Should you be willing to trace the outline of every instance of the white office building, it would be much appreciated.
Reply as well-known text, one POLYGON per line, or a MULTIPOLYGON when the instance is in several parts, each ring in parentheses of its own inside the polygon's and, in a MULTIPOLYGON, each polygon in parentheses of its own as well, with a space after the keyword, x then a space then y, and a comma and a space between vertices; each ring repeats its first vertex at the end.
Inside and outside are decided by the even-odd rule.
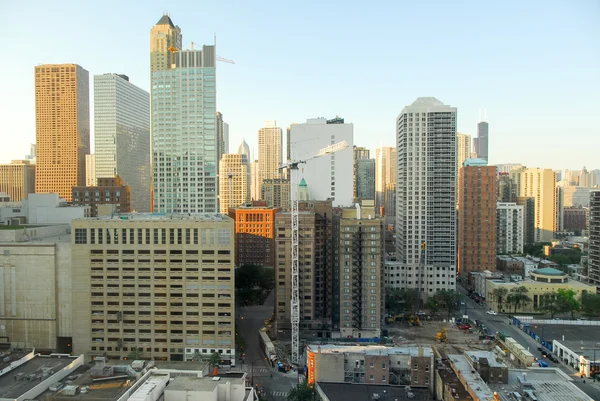
POLYGON ((94 182, 99 178, 111 178, 118 174, 123 180, 123 185, 130 185, 131 197, 131 209, 141 212, 150 212, 150 188, 151 184, 150 171, 150 116, 149 93, 131 83, 126 75, 109 73, 94 76, 94 117, 95 139, 95 173, 94 182))
POLYGON ((456 108, 446 105, 433 97, 420 97, 412 104, 404 108, 397 118, 397 181, 396 185, 397 199, 396 222, 396 257, 406 274, 405 288, 418 288, 420 284, 425 294, 430 295, 441 289, 454 289, 456 282, 456 149, 456 108), (421 247, 423 243, 427 243, 423 264, 425 270, 421 272, 420 261, 421 247))
POLYGON ((513 203, 509 203, 497 202, 497 245, 496 250, 497 254, 510 254, 523 252, 524 238, 524 206, 513 203))
POLYGON ((335 153, 311 160, 307 163, 301 165, 300 178, 304 178, 309 184, 310 198, 316 200, 326 200, 331 198, 334 206, 353 206, 353 168, 354 164, 353 141, 353 124, 344 123, 343 119, 337 118, 329 121, 324 118, 308 119, 306 123, 292 125, 290 131, 290 141, 291 159, 301 160, 325 147, 345 140, 350 147, 335 153))

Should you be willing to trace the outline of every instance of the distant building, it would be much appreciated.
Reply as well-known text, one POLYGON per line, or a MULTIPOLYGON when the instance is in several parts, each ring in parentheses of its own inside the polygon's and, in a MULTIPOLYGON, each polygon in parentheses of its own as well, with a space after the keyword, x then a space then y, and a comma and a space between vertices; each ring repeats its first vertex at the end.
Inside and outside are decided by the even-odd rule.
POLYGON ((456 196, 457 202, 460 197, 460 188, 458 185, 458 173, 467 159, 471 158, 471 135, 461 133, 457 133, 456 138, 456 145, 457 149, 456 154, 456 177, 457 183, 456 196))
POLYGON ((524 235, 524 246, 528 245, 532 245, 536 242, 535 235, 536 232, 535 227, 535 221, 536 217, 535 208, 536 203, 535 198, 531 197, 522 197, 518 196, 516 204, 524 207, 524 227, 523 231, 524 235))
POLYGON ((266 179, 277 179, 282 178, 281 170, 278 169, 282 162, 281 148, 282 142, 282 129, 278 127, 275 120, 265 121, 265 127, 258 130, 258 185, 260 186, 266 179))
POLYGON ((396 212, 396 161, 396 147, 383 147, 376 150, 376 176, 375 180, 376 202, 376 212, 380 215, 385 216, 389 216, 393 225, 393 218, 396 212))
POLYGON ((59 198, 58 194, 36 194, 32 193, 25 199, 20 202, 13 202, 4 206, 0 206, 0 224, 9 225, 15 225, 28 224, 32 225, 43 224, 70 224, 72 220, 79 218, 89 217, 91 212, 90 206, 73 206, 63 199, 59 198))
POLYGON ((86 173, 85 186, 97 186, 96 175, 96 171, 95 154, 85 154, 86 173))
POLYGON ((227 214, 230 208, 235 208, 245 203, 250 201, 250 166, 247 157, 242 154, 224 154, 219 164, 219 212, 223 214, 227 214))
POLYGON ((260 199, 265 200, 268 207, 278 208, 284 211, 290 210, 290 181, 287 179, 280 179, 267 179, 262 183, 260 199))
POLYGON ((193 359, 196 353, 206 357, 218 351, 225 364, 235 364, 234 235, 234 220, 220 214, 204 214, 200 215, 174 214, 163 216, 152 214, 129 214, 112 218, 78 219, 72 222, 72 274, 73 352, 122 360, 134 347, 141 350, 141 359, 182 361, 193 359))
POLYGON ((497 180, 497 201, 504 203, 516 203, 517 197, 517 187, 515 181, 506 173, 498 173, 497 180))
POLYGON ((23 200, 30 194, 35 192, 35 164, 30 164, 30 160, 14 160, 9 164, 0 164, 0 192, 2 192, 9 196, 11 200, 17 202, 23 200))
POLYGON ((458 206, 458 261, 460 274, 463 279, 468 279, 470 272, 489 270, 493 271, 495 267, 497 237, 496 166, 487 166, 487 161, 480 159, 467 159, 459 172, 459 187, 461 188, 458 206))
POLYGON ((301 202, 308 202, 311 200, 310 197, 310 192, 308 188, 308 186, 304 178, 302 178, 298 187, 298 201, 301 202))
POLYGON ((99 215, 98 210, 99 205, 114 205, 114 212, 117 214, 131 212, 131 194, 130 187, 124 184, 121 177, 117 176, 113 178, 97 178, 97 186, 73 187, 73 205, 83 206, 87 205, 91 207, 90 217, 96 217, 99 215))
POLYGON ((517 205, 516 203, 502 202, 497 202, 497 221, 496 226, 497 232, 496 239, 497 237, 496 254, 522 253, 524 244, 524 206, 517 205))
POLYGON ((356 198, 360 200, 375 200, 375 159, 361 159, 356 161, 356 198))
POLYGON ((517 163, 507 163, 503 164, 498 164, 496 165, 498 173, 504 173, 508 174, 513 169, 517 168, 521 168, 523 167, 521 164, 517 163))
POLYGON ((486 121, 480 121, 477 125, 477 132, 478 136, 473 139, 473 149, 476 157, 488 161, 489 159, 488 155, 489 137, 489 123, 486 121))
POLYGON ((228 213, 230 218, 234 219, 235 229, 235 266, 249 265, 275 267, 275 215, 279 209, 257 206, 244 206, 229 209, 228 213))
POLYGON ((353 190, 353 195, 354 199, 358 199, 357 193, 358 171, 358 164, 359 160, 370 159, 370 150, 364 147, 359 147, 354 144, 353 151, 354 155, 353 184, 354 185, 353 190))
POLYGON ((591 191, 590 200, 590 205, 588 229, 589 231, 589 247, 588 274, 590 280, 598 286, 600 286, 600 190, 591 191))
POLYGON ((565 207, 563 210, 563 228, 565 231, 574 232, 580 234, 587 229, 588 217, 589 212, 589 208, 575 207, 565 207))

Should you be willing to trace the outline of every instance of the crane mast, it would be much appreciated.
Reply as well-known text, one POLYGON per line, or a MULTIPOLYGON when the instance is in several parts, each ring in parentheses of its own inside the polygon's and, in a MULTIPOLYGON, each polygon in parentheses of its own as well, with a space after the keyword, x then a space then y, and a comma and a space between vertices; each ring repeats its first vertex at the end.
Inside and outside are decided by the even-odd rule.
POLYGON ((281 165, 279 169, 286 168, 290 171, 290 192, 291 214, 291 230, 292 234, 291 249, 292 262, 291 271, 292 297, 291 295, 291 324, 292 328, 291 339, 291 360, 293 364, 299 364, 300 360, 299 355, 299 334, 300 312, 299 285, 299 224, 298 195, 298 166, 310 160, 330 154, 350 147, 345 140, 338 143, 330 145, 309 156, 302 160, 292 160, 287 163, 281 165))

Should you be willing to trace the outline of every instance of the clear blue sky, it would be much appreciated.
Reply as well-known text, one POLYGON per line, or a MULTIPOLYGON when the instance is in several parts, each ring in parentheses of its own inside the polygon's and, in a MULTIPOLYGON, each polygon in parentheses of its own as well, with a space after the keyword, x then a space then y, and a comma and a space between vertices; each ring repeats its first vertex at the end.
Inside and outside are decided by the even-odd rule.
POLYGON ((24 157, 35 138, 34 101, 34 65, 45 63, 78 63, 93 75, 109 72, 127 73, 133 83, 149 90, 149 31, 166 10, 181 29, 185 48, 190 42, 211 44, 216 32, 218 55, 235 60, 235 65, 220 63, 217 71, 218 107, 230 125, 230 150, 234 152, 243 137, 256 149, 257 131, 266 119, 275 119, 284 130, 291 122, 303 122, 308 118, 341 116, 355 124, 355 144, 375 149, 381 144, 394 145, 395 119, 404 106, 421 96, 432 96, 458 108, 458 131, 475 134, 479 108, 487 108, 490 125, 490 163, 520 162, 527 165, 560 169, 600 168, 600 126, 597 122, 600 104, 600 2, 595 0, 535 1, 389 1, 385 2, 343 1, 176 1, 44 1, 12 2, 0 0, 2 48, 1 68, 4 95, 0 97, 0 124, 3 144, 0 148, 0 162, 24 157))

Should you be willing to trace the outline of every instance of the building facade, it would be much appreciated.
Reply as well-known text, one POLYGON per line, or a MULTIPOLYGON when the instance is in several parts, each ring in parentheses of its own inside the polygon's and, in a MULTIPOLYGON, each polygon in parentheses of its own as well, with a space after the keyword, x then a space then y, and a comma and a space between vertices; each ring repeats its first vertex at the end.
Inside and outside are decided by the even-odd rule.
POLYGON ((589 220, 588 224, 589 236, 589 248, 588 271, 588 276, 590 280, 598 286, 600 286, 600 190, 591 191, 590 199, 589 220))
POLYGON ((487 121, 480 121, 477 125, 477 130, 478 134, 477 138, 473 138, 473 147, 476 158, 480 158, 488 161, 488 155, 489 133, 489 125, 487 121))
POLYGON ((395 202, 396 176, 396 147, 383 147, 376 150, 376 170, 375 187, 376 193, 376 211, 379 215, 393 217, 396 212, 395 202))
POLYGON ((150 34, 150 58, 151 72, 170 69, 175 62, 175 58, 176 52, 168 49, 182 50, 182 37, 180 28, 174 25, 170 17, 165 14, 160 19, 155 26, 152 27, 150 34))
POLYGON ((262 182, 260 199, 265 201, 267 206, 280 209, 284 211, 290 210, 290 183, 289 179, 269 179, 262 182))
POLYGON ((576 234, 580 234, 587 229, 588 217, 589 212, 590 208, 576 207, 565 207, 563 210, 563 230, 570 232, 575 232, 576 234))
POLYGON ((279 209, 266 207, 252 206, 246 207, 239 207, 228 209, 229 217, 233 219, 235 223, 235 266, 249 265, 275 267, 275 215, 279 209))
POLYGON ((535 227, 535 221, 536 217, 535 208, 536 203, 534 197, 522 197, 518 196, 516 204, 524 207, 524 245, 532 245, 536 242, 535 237, 536 230, 535 227))
POLYGON ((376 173, 375 164, 375 159, 359 159, 356 163, 356 198, 359 200, 375 200, 375 179, 376 173))
POLYGON ((467 159, 459 172, 459 180, 460 194, 458 214, 458 262, 460 274, 463 279, 467 280, 471 272, 481 272, 487 270, 494 271, 496 263, 497 225, 496 209, 497 205, 496 198, 496 166, 487 166, 487 161, 482 159, 467 159))
POLYGON ((86 173, 85 186, 97 186, 96 175, 96 171, 95 154, 89 154, 85 156, 86 169, 86 173))
POLYGON ((73 187, 73 199, 72 204, 80 206, 90 205, 90 217, 95 217, 99 216, 98 209, 99 205, 114 205, 112 211, 116 214, 131 212, 131 194, 130 187, 124 184, 122 179, 118 176, 111 178, 98 178, 98 186, 73 187))
POLYGON ((230 208, 236 208, 245 203, 250 201, 250 168, 247 157, 241 154, 224 154, 219 164, 219 212, 223 214, 227 214, 230 208))
POLYGON ((258 130, 258 182, 260 186, 266 179, 277 179, 282 177, 281 171, 279 170, 282 160, 281 150, 282 142, 282 131, 280 127, 277 127, 275 120, 265 121, 265 127, 258 130))
POLYGON ((408 269, 415 271, 420 269, 421 244, 427 243, 424 264, 427 273, 422 272, 426 280, 412 279, 407 281, 406 288, 418 288, 418 282, 421 281, 423 291, 430 296, 440 289, 454 289, 456 284, 456 112, 456 108, 446 105, 434 98, 418 98, 414 103, 404 108, 397 119, 397 174, 396 191, 397 195, 396 224, 396 257, 408 269), (439 273, 447 274, 447 278, 443 280, 436 280, 434 275, 439 273))
POLYGON ((457 169, 457 173, 463 165, 465 160, 471 157, 471 145, 472 141, 471 139, 471 135, 462 133, 457 133, 457 151, 456 155, 457 159, 456 161, 457 169))
POLYGON ((349 147, 338 152, 311 160, 306 164, 302 164, 303 176, 309 184, 311 199, 320 200, 332 199, 333 206, 351 206, 353 202, 353 176, 353 124, 344 123, 342 119, 327 120, 323 117, 315 119, 308 119, 306 123, 291 125, 290 136, 292 158, 300 160, 330 145, 345 141, 349 147))
POLYGON ((205 45, 201 50, 177 51, 174 61, 174 68, 152 72, 152 126, 154 211, 161 213, 214 213, 218 211, 218 143, 216 123, 216 70, 215 47, 205 45))
POLYGON ((354 158, 353 173, 353 193, 354 199, 358 198, 357 192, 358 174, 358 161, 368 159, 370 158, 370 150, 364 147, 360 147, 355 145, 353 147, 354 158))
POLYGON ((131 187, 131 208, 139 212, 150 212, 151 195, 150 191, 151 183, 150 112, 149 93, 131 83, 126 75, 118 74, 94 75, 94 115, 95 137, 95 173, 97 178, 111 178, 118 175, 122 178, 124 185, 131 187))
POLYGON ((498 173, 497 182, 497 198, 498 202, 509 203, 515 203, 517 198, 517 187, 515 181, 510 177, 508 173, 498 173))
POLYGON ((77 64, 48 64, 35 67, 36 142, 36 162, 35 193, 58 193, 60 197, 70 202, 73 186, 84 186, 86 177, 85 166, 85 155, 90 153, 89 79, 89 72, 77 64))
POLYGON ((554 237, 554 233, 557 228, 557 206, 555 185, 556 183, 554 170, 549 169, 531 168, 511 169, 510 176, 515 182, 517 186, 517 196, 522 197, 531 197, 535 199, 535 233, 534 238, 535 242, 550 242, 554 237))
POLYGON ((14 160, 9 164, 0 164, 0 192, 7 194, 12 202, 18 202, 26 198, 31 193, 35 193, 35 164, 30 164, 29 160, 14 160))
POLYGON ((235 360, 234 283, 234 227, 231 218, 218 214, 190 215, 186 214, 162 216, 151 214, 133 214, 114 218, 80 219, 72 222, 73 289, 73 349, 76 354, 104 355, 113 359, 122 359, 134 348, 140 350, 142 359, 149 359, 181 361, 191 359, 196 352, 207 356, 218 351, 225 364, 235 360))
POLYGON ((497 202, 497 218, 496 220, 497 236, 496 254, 508 254, 523 253, 524 239, 524 207, 520 206, 515 203, 497 202))

